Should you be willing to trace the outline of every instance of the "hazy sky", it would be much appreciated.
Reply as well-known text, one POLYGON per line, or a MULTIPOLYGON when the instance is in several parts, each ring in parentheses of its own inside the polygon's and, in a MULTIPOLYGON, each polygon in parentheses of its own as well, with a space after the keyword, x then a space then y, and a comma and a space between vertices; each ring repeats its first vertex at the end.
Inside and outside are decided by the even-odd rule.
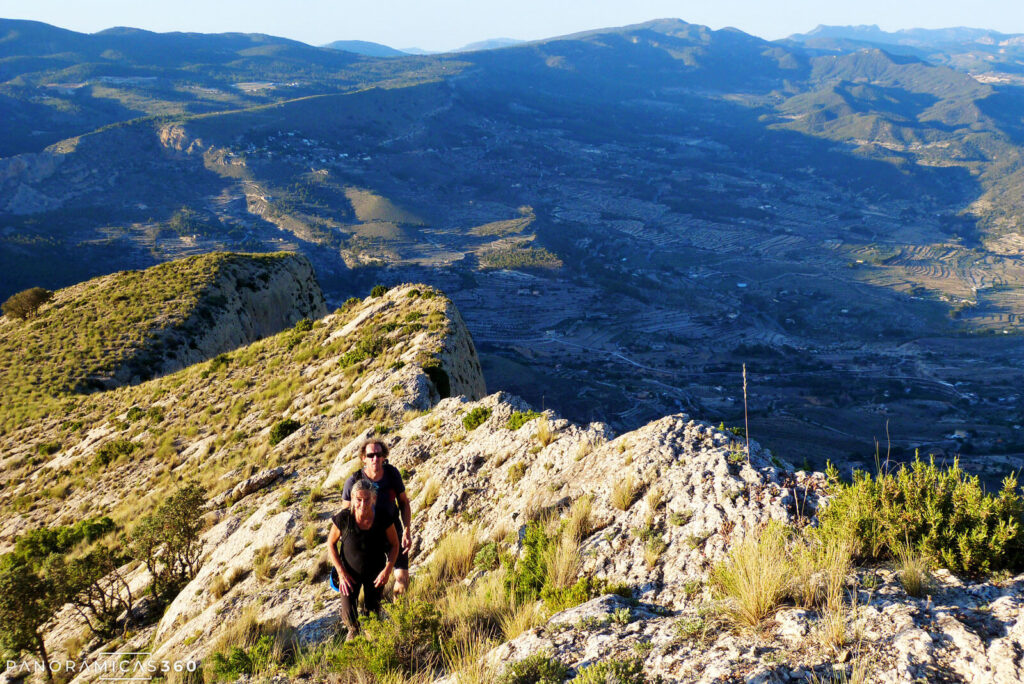
POLYGON ((1009 33, 1024 33, 1024 3, 1019 0, 933 0, 929 2, 894 0, 644 0, 524 0, 497 2, 477 0, 159 0, 0 0, 0 17, 38 20, 78 31, 93 32, 113 26, 131 26, 155 31, 258 32, 296 39, 316 45, 342 39, 368 40, 400 48, 418 47, 430 50, 450 50, 471 42, 498 37, 533 40, 589 29, 637 23, 655 18, 675 17, 716 28, 731 26, 768 39, 776 39, 823 24, 876 24, 886 30, 915 27, 971 26, 1009 33))

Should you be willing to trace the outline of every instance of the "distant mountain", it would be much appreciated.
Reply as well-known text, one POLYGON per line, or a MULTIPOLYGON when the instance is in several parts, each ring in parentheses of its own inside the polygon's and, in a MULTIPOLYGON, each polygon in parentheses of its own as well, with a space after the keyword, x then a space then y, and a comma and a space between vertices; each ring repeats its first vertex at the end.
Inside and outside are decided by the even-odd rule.
MULTIPOLYGON (((106 125, 145 116, 197 114, 247 107, 328 92, 337 92, 387 82, 407 83, 408 69, 431 71, 436 62, 419 57, 383 66, 351 52, 314 47, 301 42, 260 34, 155 33, 133 28, 113 28, 93 34, 77 33, 38 22, 0 19, 0 107, 5 121, 0 130, 0 157, 37 150, 57 141, 83 134, 106 125)), ((425 73, 412 79, 433 78, 437 74, 425 73)))
POLYGON ((992 30, 962 27, 954 27, 939 29, 904 29, 893 32, 883 31, 876 25, 842 26, 820 25, 808 33, 791 35, 788 39, 800 42, 807 42, 822 39, 843 39, 884 44, 918 46, 918 47, 962 44, 967 43, 996 44, 1021 38, 1021 34, 1003 34, 992 30))
POLYGON ((939 29, 906 29, 893 32, 882 31, 877 25, 859 26, 826 26, 822 25, 807 33, 791 35, 785 42, 796 43, 808 48, 836 52, 844 52, 865 47, 879 47, 894 53, 914 55, 933 63, 947 65, 959 70, 979 74, 997 74, 990 79, 994 81, 1024 83, 1024 34, 1007 34, 985 29, 958 27, 939 29))
POLYGON ((354 40, 339 40, 324 45, 321 47, 348 52, 374 57, 396 57, 405 56, 411 53, 395 49, 385 45, 368 41, 354 40))
POLYGON ((474 42, 452 51, 455 52, 466 52, 487 50, 503 48, 519 45, 526 41, 509 38, 497 38, 487 40, 474 42))

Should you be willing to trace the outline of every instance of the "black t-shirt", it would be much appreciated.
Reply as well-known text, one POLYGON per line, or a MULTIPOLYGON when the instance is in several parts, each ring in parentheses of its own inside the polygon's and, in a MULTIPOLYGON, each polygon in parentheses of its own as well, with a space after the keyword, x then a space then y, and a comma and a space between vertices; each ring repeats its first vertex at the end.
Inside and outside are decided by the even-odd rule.
POLYGON ((341 545, 339 553, 347 571, 366 577, 377 574, 385 567, 390 546, 387 536, 387 530, 392 527, 394 520, 391 516, 375 512, 373 524, 366 530, 361 529, 356 522, 354 514, 348 509, 343 509, 332 518, 332 523, 341 531, 341 545))
POLYGON ((366 476, 365 472, 361 469, 348 478, 344 486, 342 496, 345 501, 351 501, 351 491, 355 483, 361 479, 377 487, 377 495, 375 510, 378 514, 383 512, 396 520, 400 520, 397 502, 397 497, 406 490, 399 470, 390 464, 384 464, 382 477, 380 481, 375 481, 366 476))

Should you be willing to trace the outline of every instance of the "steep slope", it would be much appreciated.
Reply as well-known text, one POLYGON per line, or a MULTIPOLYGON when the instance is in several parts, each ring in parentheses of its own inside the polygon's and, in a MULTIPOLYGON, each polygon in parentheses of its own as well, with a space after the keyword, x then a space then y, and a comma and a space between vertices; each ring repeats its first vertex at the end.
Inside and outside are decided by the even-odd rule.
MULTIPOLYGON (((626 667, 637 681, 799 681, 807 672, 823 677, 867 666, 873 681, 904 681, 936 675, 1010 682, 1022 677, 1023 578, 967 585, 945 572, 927 599, 909 598, 888 568, 851 568, 843 583, 855 607, 839 612, 843 631, 860 634, 836 650, 822 634, 831 618, 821 609, 784 608, 757 633, 736 633, 715 621, 708 573, 749 535, 773 520, 798 527, 811 522, 824 501, 822 474, 799 472, 752 441, 748 458, 743 440, 680 413, 616 437, 604 424, 576 425, 504 393, 487 396, 475 350, 462 318, 446 296, 422 285, 404 285, 234 352, 224 358, 139 385, 93 395, 88 406, 71 406, 68 417, 84 424, 65 433, 61 450, 7 480, 0 496, 20 495, 37 508, 4 520, 4 541, 23 529, 108 513, 126 528, 180 480, 196 479, 208 486, 207 522, 198 572, 164 611, 113 642, 81 637, 78 614, 66 608, 45 630, 55 656, 91 661, 112 650, 151 653, 152 661, 202 661, 208 678, 214 678, 214 652, 225 654, 264 624, 287 623, 300 653, 277 652, 265 667, 285 678, 355 676, 355 651, 330 640, 338 621, 337 597, 325 586, 324 535, 340 501, 339 483, 359 464, 356 449, 364 438, 377 433, 392 445, 391 461, 404 472, 414 510, 414 584, 434 593, 441 621, 459 619, 452 611, 469 610, 487 633, 486 603, 502 593, 506 561, 531 557, 538 539, 575 524, 579 534, 567 558, 576 562, 550 609, 537 606, 513 637, 477 653, 494 677, 520 660, 545 654, 564 663, 567 677, 591 666, 626 667), (65 486, 57 510, 38 495, 43 484, 63 483, 108 442, 134 442, 138 450, 104 465, 93 483, 65 486), (470 566, 448 578, 436 569, 455 548, 468 549, 470 566), (296 421, 295 430, 273 445, 267 439, 280 416, 296 421), (482 601, 477 609, 458 601, 482 601)), ((58 421, 39 421, 25 444, 0 443, 4 451, 25 456, 55 431, 58 421)), ((144 568, 123 568, 136 592, 148 581, 144 568)), ((450 675, 452 662, 433 671, 438 678, 450 675)), ((429 611, 422 602, 412 601, 403 610, 429 611)))
POLYGON ((216 253, 159 265, 143 271, 120 272, 57 291, 51 300, 26 322, 5 318, 0 326, 0 381, 5 387, 6 399, 0 413, 0 423, 7 434, 21 426, 26 416, 44 417, 61 398, 148 379, 203 361, 289 327, 300 319, 321 317, 327 309, 308 260, 295 254, 250 255, 216 253))
MULTIPOLYGON (((472 340, 450 302, 430 289, 405 288, 325 317, 316 284, 302 258, 219 255, 222 273, 210 282, 210 297, 217 299, 215 309, 193 308, 185 324, 157 331, 169 354, 163 362, 168 367, 189 363, 189 367, 149 381, 85 395, 64 395, 57 411, 37 412, 0 440, 3 461, 0 503, 7 515, 0 530, 0 539, 8 544, 19 529, 64 521, 86 512, 119 511, 113 517, 126 522, 141 503, 144 508, 181 475, 200 478, 218 493, 234 485, 220 476, 233 469, 236 480, 244 466, 268 454, 267 436, 272 426, 287 417, 310 424, 297 435, 307 448, 316 436, 319 448, 330 449, 330 440, 370 424, 381 425, 450 394, 480 397, 485 390, 472 340), (244 343, 300 316, 299 325, 255 342, 244 343), (223 352, 205 364, 195 362, 211 352, 223 352), (360 405, 356 420, 347 420, 360 405)), ((168 263, 155 272, 168 284, 191 272, 198 260, 168 263)), ((96 366, 118 368, 119 347, 108 347, 111 360, 99 355, 96 366)), ((67 292, 51 308, 72 307, 75 300, 67 292)), ((3 356, 10 368, 19 352, 12 345, 3 356)), ((83 290, 102 290, 103 280, 84 284, 83 290)), ((136 316, 129 307, 119 313, 126 323, 136 316)), ((175 320, 171 308, 160 322, 175 320)))

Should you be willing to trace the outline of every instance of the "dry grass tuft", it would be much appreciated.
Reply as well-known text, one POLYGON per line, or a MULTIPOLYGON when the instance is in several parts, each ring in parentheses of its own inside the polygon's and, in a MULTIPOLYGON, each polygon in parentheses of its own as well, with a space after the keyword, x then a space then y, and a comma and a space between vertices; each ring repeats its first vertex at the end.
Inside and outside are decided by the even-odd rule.
POLYGON ((303 529, 302 536, 307 550, 311 550, 317 546, 320 540, 319 530, 317 525, 314 523, 308 523, 303 529))
POLYGON ((294 556, 296 551, 296 538, 294 534, 288 534, 283 539, 278 551, 281 556, 286 558, 290 558, 294 556))
POLYGON ((748 535, 730 554, 727 560, 714 568, 711 579, 715 594, 719 600, 718 609, 723 619, 736 628, 755 627, 775 610, 785 595, 790 578, 786 554, 787 530, 780 524, 773 522, 757 533, 748 535))
POLYGON ((474 557, 479 545, 477 538, 477 531, 474 527, 467 530, 454 531, 439 541, 435 549, 431 563, 434 572, 440 581, 462 580, 473 567, 474 557))
POLYGON ((560 539, 558 543, 551 546, 545 554, 545 564, 548 570, 549 581, 555 589, 567 588, 576 582, 580 575, 582 568, 582 559, 579 552, 578 541, 567 535, 560 539))
POLYGON ((537 421, 536 434, 536 438, 539 444, 544 448, 556 440, 556 435, 552 428, 550 421, 546 415, 537 421))
POLYGON ((255 553, 253 561, 253 571, 257 578, 262 581, 269 580, 273 575, 274 569, 272 558, 272 549, 269 547, 263 547, 255 553))
POLYGON ((448 642, 443 649, 444 661, 447 668, 452 674, 454 681, 458 684, 493 684, 499 673, 486 661, 485 656, 493 644, 480 634, 471 634, 448 642))
POLYGON ((214 599, 218 600, 224 596, 228 590, 228 583, 223 575, 217 575, 211 582, 208 590, 214 599))
POLYGON ((565 535, 579 543, 593 532, 592 507, 593 501, 593 497, 589 495, 584 495, 573 502, 566 519, 565 535))
POLYGON ((430 508, 438 498, 440 490, 440 484, 435 478, 431 477, 425 483, 422 492, 417 511, 422 511, 430 508))
POLYGON ((629 475, 624 479, 619 481, 613 488, 611 494, 611 502, 614 507, 623 511, 628 510, 635 500, 638 492, 638 488, 633 475, 629 475))
POLYGON ((535 601, 522 604, 514 607, 512 611, 501 618, 500 625, 505 640, 512 640, 526 631, 543 623, 547 617, 542 601, 535 601))
POLYGON ((927 557, 917 552, 907 545, 901 544, 896 550, 896 570, 901 584, 908 595, 915 597, 923 597, 931 585, 930 563, 927 557))
POLYGON ((659 559, 667 547, 667 543, 659 536, 648 541, 644 548, 644 558, 647 569, 652 570, 656 567, 659 559))

